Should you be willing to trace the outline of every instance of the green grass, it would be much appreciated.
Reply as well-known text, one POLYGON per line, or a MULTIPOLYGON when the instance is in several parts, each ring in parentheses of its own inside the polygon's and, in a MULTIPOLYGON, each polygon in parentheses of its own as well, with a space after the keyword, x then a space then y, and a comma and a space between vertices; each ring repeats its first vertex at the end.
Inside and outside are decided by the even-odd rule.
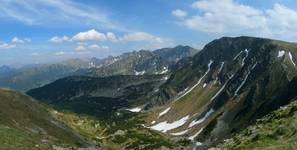
POLYGON ((188 146, 190 143, 186 141, 182 140, 173 140, 166 136, 154 131, 144 128, 141 124, 145 123, 145 119, 149 116, 146 114, 137 114, 124 111, 119 112, 114 114, 110 116, 110 119, 102 119, 86 115, 80 114, 76 114, 72 112, 58 112, 55 110, 51 110, 52 114, 59 120, 66 124, 89 140, 91 140, 99 146, 103 147, 107 149, 120 149, 124 147, 128 149, 148 149, 146 150, 155 149, 166 148, 170 149, 178 147, 188 146))
POLYGON ((294 149, 297 145, 297 100, 287 106, 279 109, 271 113, 263 118, 258 120, 256 124, 249 127, 233 137, 218 145, 219 148, 230 149, 261 149, 266 149, 279 150, 277 149, 287 150, 294 149))

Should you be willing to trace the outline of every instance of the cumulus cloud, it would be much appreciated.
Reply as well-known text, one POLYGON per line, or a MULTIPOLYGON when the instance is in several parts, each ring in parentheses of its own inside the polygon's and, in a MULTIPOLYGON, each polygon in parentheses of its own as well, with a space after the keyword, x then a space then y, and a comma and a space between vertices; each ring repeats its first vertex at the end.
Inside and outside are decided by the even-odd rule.
POLYGON ((106 36, 108 40, 109 40, 113 42, 117 42, 118 40, 115 34, 111 32, 107 32, 106 36))
POLYGON ((246 5, 240 3, 233 0, 200 0, 193 3, 190 8, 197 12, 196 14, 190 15, 179 21, 179 24, 188 28, 204 32, 217 34, 232 35, 239 35, 244 34, 258 36, 273 37, 282 38, 287 40, 289 36, 291 40, 292 39, 297 37, 295 33, 297 29, 297 11, 280 4, 274 4, 273 8, 269 9, 261 9, 246 5))
POLYGON ((105 50, 109 49, 109 47, 104 45, 100 46, 96 44, 93 44, 87 47, 90 49, 95 50, 105 50))
POLYGON ((56 36, 49 39, 49 42, 58 43, 62 43, 68 41, 76 43, 77 47, 76 45, 75 51, 85 51, 97 49, 104 50, 109 49, 109 47, 107 46, 98 46, 104 44, 104 45, 109 44, 105 42, 112 42, 115 44, 126 44, 130 43, 135 44, 139 44, 146 45, 145 48, 151 48, 149 49, 158 48, 169 46, 172 46, 173 44, 172 40, 164 38, 145 32, 130 32, 120 36, 117 35, 112 32, 105 32, 107 33, 100 32, 94 29, 90 29, 90 30, 77 33, 71 39, 67 36, 56 36))
POLYGON ((20 44, 23 44, 31 42, 31 39, 29 38, 21 38, 16 37, 12 38, 10 42, 4 42, 0 41, 0 49, 11 49, 16 47, 20 44))
POLYGON ((81 32, 75 35, 72 39, 72 40, 77 41, 81 41, 79 42, 86 41, 102 41, 106 40, 106 35, 103 33, 99 32, 94 29, 92 29, 90 30, 85 32, 81 32))
POLYGON ((49 42, 56 43, 62 43, 70 41, 70 38, 67 36, 58 37, 60 36, 55 36, 53 37, 50 39, 49 38, 49 42))
POLYGON ((177 10, 172 11, 172 15, 178 17, 182 18, 187 16, 187 12, 184 11, 179 9, 175 9, 177 10))
POLYGON ((75 51, 84 51, 88 49, 83 45, 78 45, 75 49, 75 51))
POLYGON ((31 39, 29 38, 25 38, 21 39, 23 38, 14 37, 11 41, 11 43, 20 44, 31 42, 31 39))
POLYGON ((0 49, 9 49, 17 47, 16 46, 16 44, 2 43, 0 43, 0 49))
POLYGON ((76 48, 75 47, 75 51, 83 51, 98 50, 108 50, 109 48, 108 46, 102 45, 93 44, 89 45, 84 43, 85 44, 78 44, 76 48))
POLYGON ((152 43, 160 43, 164 42, 163 39, 157 36, 155 36, 145 32, 132 32, 134 33, 130 33, 125 35, 121 38, 120 39, 121 41, 126 42, 144 41, 152 43))

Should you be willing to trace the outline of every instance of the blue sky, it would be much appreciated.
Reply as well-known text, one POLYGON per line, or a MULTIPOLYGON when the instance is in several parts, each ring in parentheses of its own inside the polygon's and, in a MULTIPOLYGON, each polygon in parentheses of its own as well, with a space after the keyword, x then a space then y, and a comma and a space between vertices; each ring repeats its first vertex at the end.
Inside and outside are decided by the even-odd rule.
POLYGON ((115 0, 34 0, 0 0, 0 65, 6 64, 11 65, 52 62, 72 58, 105 57, 111 55, 118 55, 124 52, 142 49, 147 49, 151 50, 164 47, 172 47, 178 45, 189 45, 196 48, 201 48, 207 43, 214 39, 224 36, 235 36, 246 35, 272 38, 296 42, 297 36, 297 3, 293 0, 149 0, 127 0, 123 1, 115 0))

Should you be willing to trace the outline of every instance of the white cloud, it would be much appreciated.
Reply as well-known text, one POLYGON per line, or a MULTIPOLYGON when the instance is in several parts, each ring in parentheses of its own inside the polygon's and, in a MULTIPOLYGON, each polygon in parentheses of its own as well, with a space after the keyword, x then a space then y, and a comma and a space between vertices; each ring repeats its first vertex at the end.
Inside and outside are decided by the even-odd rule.
POLYGON ((70 41, 70 38, 66 36, 58 37, 59 36, 56 36, 52 37, 50 40, 49 38, 49 42, 56 43, 62 43, 70 41))
POLYGON ((14 48, 17 46, 14 44, 4 43, 0 43, 0 49, 9 49, 14 48))
POLYGON ((109 48, 109 47, 104 45, 100 46, 102 45, 93 44, 89 45, 85 43, 83 44, 78 44, 76 48, 75 47, 75 51, 80 51, 78 52, 84 51, 99 50, 108 50, 109 48))
POLYGON ((296 31, 297 33, 297 11, 289 8, 280 4, 275 4, 273 8, 271 9, 266 10, 265 12, 267 15, 267 24, 268 24, 271 31, 272 33, 273 31, 274 36, 281 36, 291 38, 293 39, 297 38, 296 31))
POLYGON ((96 44, 93 44, 87 47, 92 50, 108 50, 109 48, 109 47, 104 45, 100 46, 96 44))
POLYGON ((55 55, 60 56, 65 54, 65 52, 61 51, 57 52, 56 51, 55 55))
POLYGON ((32 41, 31 40, 30 38, 21 38, 15 37, 13 38, 12 38, 10 42, 4 42, 0 41, 0 49, 10 49, 15 48, 18 46, 16 45, 23 44, 24 44, 32 41))
POLYGON ((106 36, 108 40, 109 40, 113 42, 117 42, 118 40, 114 33, 110 32, 107 32, 106 36))
POLYGON ((201 15, 195 15, 188 18, 184 20, 183 25, 190 28, 212 33, 225 33, 245 31, 256 30, 265 31, 266 19, 262 15, 262 11, 248 6, 242 5, 237 3, 232 0, 201 0, 203 1, 198 1, 192 4, 192 8, 197 9, 203 12, 201 15))
POLYGON ((106 35, 103 33, 101 33, 95 30, 96 29, 92 29, 90 30, 85 32, 81 32, 75 35, 72 39, 75 41, 81 41, 79 42, 88 41, 102 41, 106 40, 106 35))
POLYGON ((92 49, 99 49, 100 47, 96 44, 92 44, 94 45, 90 45, 89 48, 92 49))
POLYGON ((32 53, 31 52, 31 56, 39 56, 40 54, 36 52, 32 53))
POLYGON ((13 19, 28 25, 37 25, 67 27, 71 24, 71 26, 89 26, 101 28, 112 29, 123 31, 127 31, 127 29, 120 25, 115 21, 111 20, 107 11, 90 5, 86 5, 78 2, 74 0, 33 0, 1 0, 0 11, 0 18, 9 19, 13 19))
POLYGON ((31 42, 31 39, 29 38, 25 38, 21 39, 23 38, 14 37, 11 41, 11 43, 19 44, 23 44, 26 43, 31 42))
POLYGON ((75 51, 84 51, 88 49, 83 45, 78 45, 75 49, 75 51))
POLYGON ((164 42, 162 38, 155 36, 145 32, 132 32, 134 33, 130 33, 125 35, 121 38, 119 39, 124 42, 128 42, 143 41, 153 43, 160 43, 164 42))
POLYGON ((261 36, 275 38, 281 38, 287 40, 297 38, 297 36, 295 33, 297 30, 297 11, 289 8, 280 4, 274 4, 273 8, 269 9, 264 9, 256 8, 251 6, 245 5, 233 0, 200 0, 195 2, 191 5, 191 9, 198 12, 193 15, 190 15, 179 21, 179 24, 188 28, 208 33, 220 34, 227 35, 246 35, 261 36))
POLYGON ((178 17, 182 18, 187 16, 187 12, 184 11, 179 9, 175 9, 177 10, 172 11, 172 15, 178 17))

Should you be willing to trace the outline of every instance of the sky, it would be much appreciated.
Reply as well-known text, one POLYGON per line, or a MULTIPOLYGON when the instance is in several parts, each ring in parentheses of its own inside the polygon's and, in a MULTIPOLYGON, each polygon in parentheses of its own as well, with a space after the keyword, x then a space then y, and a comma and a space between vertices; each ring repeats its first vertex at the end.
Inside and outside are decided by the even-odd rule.
POLYGON ((148 0, 64 0, 0 0, 0 65, 19 65, 54 62, 72 58, 87 58, 94 57, 103 58, 112 55, 119 55, 124 52, 143 49, 150 50, 167 47, 173 47, 177 45, 188 45, 200 49, 209 42, 215 39, 225 36, 251 36, 271 38, 293 42, 297 42, 297 4, 296 0, 148 0))

